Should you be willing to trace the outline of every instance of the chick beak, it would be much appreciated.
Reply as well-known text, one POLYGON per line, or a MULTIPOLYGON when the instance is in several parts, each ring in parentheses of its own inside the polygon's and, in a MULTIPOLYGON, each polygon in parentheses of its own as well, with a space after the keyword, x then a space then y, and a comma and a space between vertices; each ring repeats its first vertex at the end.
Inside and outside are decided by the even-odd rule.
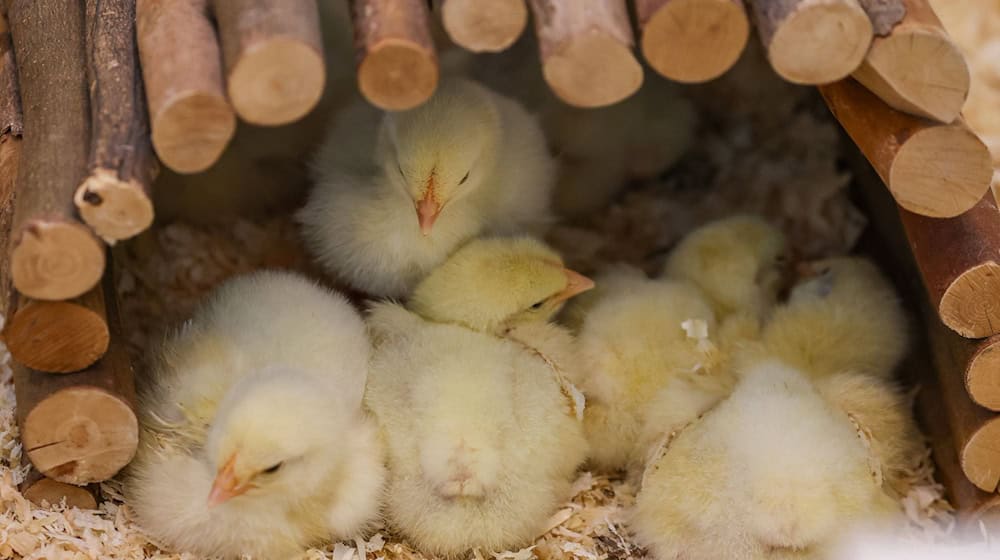
POLYGON ((432 199, 431 193, 429 193, 416 204, 416 209, 420 228, 422 235, 426 236, 430 234, 432 228, 441 210, 440 205, 432 199))
POLYGON ((815 277, 819 275, 819 271, 813 263, 806 261, 798 263, 795 267, 796 275, 801 279, 807 279, 815 277))
POLYGON ((239 480, 235 474, 235 466, 236 456, 234 453, 218 472, 208 497, 208 507, 214 507, 246 492, 251 486, 239 480))
POLYGON ((594 281, 589 278, 569 269, 564 268, 563 271, 567 278, 567 284, 565 288, 554 297, 554 302, 559 303, 563 302, 579 294, 592 289, 595 285, 594 281))

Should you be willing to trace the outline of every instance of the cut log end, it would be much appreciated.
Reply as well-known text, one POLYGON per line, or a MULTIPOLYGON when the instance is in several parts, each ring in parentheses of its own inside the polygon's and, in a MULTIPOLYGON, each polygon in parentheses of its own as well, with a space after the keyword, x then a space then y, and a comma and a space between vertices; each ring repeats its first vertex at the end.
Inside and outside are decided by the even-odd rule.
POLYGON ((96 169, 80 186, 75 193, 74 200, 82 218, 100 238, 113 245, 116 241, 130 238, 142 232, 152 224, 154 216, 153 204, 142 185, 133 181, 122 181, 112 170, 96 169))
POLYGON ((568 104, 583 108, 594 108, 614 104, 628 97, 640 88, 643 80, 643 72, 630 47, 603 31, 593 30, 568 39, 558 51, 545 58, 543 72, 546 81, 555 93, 568 104))
POLYGON ((224 96, 213 93, 192 90, 174 97, 153 116, 151 127, 153 147, 163 164, 178 173, 196 173, 206 170, 218 160, 235 133, 236 125, 235 114, 224 96))
POLYGON ((1000 470, 995 467, 1000 464, 1000 417, 996 417, 987 421, 969 437, 960 453, 960 462, 963 470, 970 481, 979 488, 987 492, 995 492, 1000 482, 1000 470))
POLYGON ((21 490, 24 497, 39 507, 58 504, 65 501, 66 507, 84 509, 97 509, 97 498, 89 488, 77 486, 60 482, 44 477, 40 477, 33 482, 22 485, 21 490))
POLYGON ((527 8, 524 0, 447 0, 442 7, 442 18, 443 26, 451 39, 460 46, 472 52, 499 52, 513 44, 522 33, 527 23, 527 8))
POLYGON ((405 40, 387 39, 380 44, 371 48, 363 59, 358 69, 358 82, 361 93, 373 104, 385 110, 398 111, 411 109, 421 104, 433 95, 438 83, 439 73, 438 64, 434 53, 405 40))
POLYGON ((35 299, 58 300, 74 298, 94 287, 100 280, 105 268, 105 253, 103 244, 82 224, 66 221, 51 222, 33 221, 23 225, 11 255, 11 274, 14 285, 21 293, 35 299))
POLYGON ((106 480, 114 475, 132 459, 138 442, 138 424, 132 408, 119 397, 95 387, 75 387, 56 392, 41 402, 29 412, 23 424, 22 441, 31 462, 42 474, 57 481, 79 485, 106 480))
POLYGON ((749 21, 743 6, 734 0, 671 0, 660 7, 643 25, 641 43, 642 52, 652 68, 668 79, 686 83, 704 82, 720 76, 735 64, 745 48, 749 35, 749 21))
POLYGON ((900 205, 910 211, 927 216, 939 218, 958 216, 971 208, 982 199, 990 185, 993 172, 989 151, 978 137, 964 126, 931 126, 915 132, 900 148, 890 167, 888 180, 889 188, 900 205))
POLYGON ((1000 340, 992 340, 980 348, 972 357, 966 370, 966 388, 973 400, 978 404, 992 410, 1000 410, 1000 340))
MULTIPOLYGON (((53 373, 68 373, 81 370, 93 364, 104 355, 108 348, 110 337, 105 317, 83 305, 67 302, 31 301, 21 307, 11 318, 4 330, 4 340, 11 354, 18 362, 36 370, 53 373)), ((99 303, 103 306, 103 298, 99 298, 99 303)))
POLYGON ((227 89, 234 108, 241 118, 253 124, 271 126, 287 124, 300 119, 315 107, 321 98, 325 83, 325 68, 322 54, 309 45, 291 37, 276 36, 245 51, 229 72, 227 89))
POLYGON ((939 304, 939 312, 942 322, 957 333, 967 338, 980 338, 996 334, 1000 328, 1000 264, 990 261, 972 267, 964 271, 945 289, 939 304))
POLYGON ((826 84, 842 79, 858 68, 864 58, 872 39, 872 25, 867 15, 857 4, 848 2, 816 3, 793 12, 775 31, 767 47, 769 60, 777 73, 790 82, 807 85, 826 84))

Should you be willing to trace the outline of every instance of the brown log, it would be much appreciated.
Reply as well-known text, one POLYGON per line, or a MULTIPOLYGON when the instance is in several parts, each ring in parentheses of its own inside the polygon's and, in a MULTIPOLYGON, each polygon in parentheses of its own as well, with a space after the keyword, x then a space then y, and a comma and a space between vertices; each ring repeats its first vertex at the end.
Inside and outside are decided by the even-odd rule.
POLYGON ((435 91, 439 77, 439 65, 431 36, 429 14, 426 2, 422 0, 353 0, 352 7, 358 65, 358 85, 361 92, 369 102, 383 109, 399 111, 413 108, 427 100, 435 91))
POLYGON ((641 49, 647 61, 653 69, 669 79, 686 83, 696 83, 708 81, 721 75, 734 65, 744 50, 749 34, 749 21, 742 0, 636 0, 636 9, 641 30, 641 49))
POLYGON ((832 113, 878 173, 899 205, 912 212, 938 218, 957 216, 973 207, 988 190, 993 172, 988 149, 964 123, 940 124, 892 109, 853 79, 847 79, 819 88, 832 113))
POLYGON ((213 0, 213 10, 218 24, 221 47, 226 68, 227 90, 234 109, 242 119, 253 124, 275 126, 299 120, 316 106, 323 92, 325 81, 325 68, 316 0, 213 0))
POLYGON ((530 0, 538 39, 545 80, 558 97, 570 105, 587 108, 611 105, 626 98, 639 89, 643 80, 643 70, 633 53, 634 40, 624 0, 591 0, 585 3, 568 0, 530 0))
POLYGON ((99 487, 95 484, 84 486, 77 486, 49 479, 30 466, 30 462, 23 460, 29 467, 27 475, 19 486, 20 491, 24 497, 39 507, 61 503, 64 499, 67 507, 75 507, 81 509, 96 509, 98 501, 99 487))
POLYGON ((877 4, 897 6, 906 16, 884 36, 875 38, 861 66, 853 73, 853 77, 895 109, 947 123, 954 121, 958 117, 969 91, 970 83, 970 71, 959 48, 950 38, 926 0, 883 0, 877 4))
POLYGON ((104 290, 99 286, 73 301, 53 301, 21 300, 17 309, 5 324, 3 331, 4 341, 13 358, 20 363, 34 370, 52 373, 70 373, 87 368, 103 356, 108 348, 110 335, 106 320, 104 290))
POLYGON ((137 0, 137 41, 148 104, 153 147, 163 164, 180 174, 202 172, 216 162, 234 135, 236 127, 236 116, 226 97, 222 72, 220 51, 213 26, 207 13, 206 0, 137 0))
POLYGON ((134 409, 135 395, 133 374, 120 329, 117 306, 109 273, 104 283, 108 322, 111 330, 111 343, 107 353, 93 366, 81 372, 62 375, 53 375, 32 370, 18 364, 14 366, 14 380, 17 403, 17 415, 24 451, 37 470, 46 476, 60 482, 79 485, 102 481, 113 476, 130 461, 136 450, 138 439, 138 424, 134 409))
POLYGON ((443 26, 449 37, 458 45, 472 52, 499 52, 511 46, 523 32, 527 22, 527 8, 524 0, 444 0, 441 9, 441 13, 443 26))
POLYGON ((31 132, 25 138, 16 181, 17 197, 12 235, 11 264, 13 283, 21 293, 37 299, 64 299, 79 296, 99 283, 105 264, 105 248, 89 229, 74 217, 73 193, 85 174, 89 129, 89 111, 85 73, 82 7, 57 0, 9 0, 8 20, 17 57, 18 84, 22 99, 32 100, 23 106, 25 128, 31 132))
POLYGON ((148 119, 135 39, 135 0, 86 0, 85 32, 91 115, 91 136, 88 174, 77 189, 74 200, 82 218, 102 238, 109 243, 129 238, 148 228, 153 220, 153 207, 149 190, 158 167, 151 147, 148 119))
POLYGON ((1000 333, 1000 214, 992 191, 988 191, 974 208, 959 216, 946 219, 929 218, 901 209, 900 214, 929 297, 942 322, 957 333, 968 338, 980 338, 1000 333))
POLYGON ((862 61, 872 40, 872 24, 856 0, 829 0, 821 2, 806 0, 749 0, 754 21, 771 65, 778 74, 790 82, 801 84, 825 84, 844 78, 857 68, 862 61))
POLYGON ((17 86, 16 70, 10 35, 5 18, 0 14, 3 31, 0 31, 0 240, 4 240, 0 245, 0 316, 6 317, 14 293, 11 282, 10 260, 8 247, 13 219, 15 196, 15 182, 20 156, 23 127, 20 99, 17 86))

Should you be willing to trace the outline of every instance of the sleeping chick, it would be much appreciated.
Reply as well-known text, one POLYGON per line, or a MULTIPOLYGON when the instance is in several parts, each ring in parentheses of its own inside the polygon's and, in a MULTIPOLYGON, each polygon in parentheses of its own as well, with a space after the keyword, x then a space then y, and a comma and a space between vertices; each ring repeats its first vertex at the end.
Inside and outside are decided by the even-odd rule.
POLYGON ((384 476, 382 452, 374 425, 361 408, 370 349, 363 321, 345 299, 290 273, 263 272, 231 280, 214 292, 185 327, 166 342, 141 391, 142 430, 140 447, 126 482, 128 500, 146 531, 173 549, 207 556, 271 558, 288 558, 311 544, 328 539, 350 537, 365 529, 377 514, 384 476))
POLYGON ((582 403, 569 380, 567 335, 555 335, 557 327, 545 323, 566 299, 590 287, 588 281, 563 267, 559 256, 540 243, 529 239, 490 239, 470 242, 416 287, 409 310, 391 302, 375 305, 368 322, 377 343, 365 400, 376 417, 388 449, 389 476, 387 513, 390 523, 426 554, 457 556, 475 547, 495 551, 522 548, 543 531, 545 522, 569 494, 575 471, 587 454, 581 421, 582 403))
POLYGON ((840 407, 815 388, 807 374, 772 360, 749 367, 730 397, 705 413, 702 418, 665 435, 647 466, 631 523, 638 539, 660 559, 731 559, 814 558, 842 532, 857 523, 872 523, 896 512, 897 504, 882 490, 882 469, 867 434, 840 407))
POLYGON ((298 216, 306 241, 320 263, 330 272, 357 289, 379 296, 402 297, 425 275, 464 242, 482 232, 502 234, 542 230, 549 220, 549 201, 555 170, 538 122, 517 103, 468 80, 453 78, 444 80, 433 97, 423 105, 407 112, 379 112, 361 98, 335 119, 333 127, 313 162, 314 188, 298 216))
POLYGON ((809 263, 807 277, 792 289, 787 303, 776 308, 773 317, 763 333, 763 339, 769 353, 789 364, 819 376, 845 371, 864 373, 886 378, 891 376, 905 353, 907 330, 907 321, 898 297, 889 282, 870 261, 857 257, 840 257, 809 263))

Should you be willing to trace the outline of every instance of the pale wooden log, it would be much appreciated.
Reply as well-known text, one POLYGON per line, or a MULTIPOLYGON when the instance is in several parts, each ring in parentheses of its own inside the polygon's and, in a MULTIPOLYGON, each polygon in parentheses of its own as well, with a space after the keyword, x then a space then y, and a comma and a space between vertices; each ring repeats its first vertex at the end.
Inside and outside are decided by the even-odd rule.
POLYGON ((878 173, 900 206, 919 214, 939 218, 956 216, 968 210, 980 201, 990 186, 993 171, 988 149, 964 123, 940 124, 894 110, 853 79, 847 79, 819 88, 832 113, 878 173))
POLYGON ((59 504, 64 500, 67 507, 75 507, 81 509, 96 509, 98 501, 99 485, 77 486, 49 479, 32 467, 23 455, 21 463, 29 466, 29 470, 25 478, 18 487, 23 496, 34 504, 40 507, 59 504))
POLYGON ((3 330, 4 341, 13 358, 20 363, 35 370, 52 373, 70 373, 87 368, 103 356, 108 348, 110 337, 106 316, 104 292, 100 285, 73 301, 45 301, 20 299, 16 310, 8 319, 3 330))
POLYGON ((660 74, 672 80, 687 83, 705 82, 721 75, 734 65, 744 50, 749 34, 749 20, 742 0, 636 0, 635 4, 639 23, 641 27, 641 49, 649 65, 660 74))
POLYGON ((857 68, 862 61, 872 40, 872 24, 857 0, 749 0, 754 21, 771 65, 778 74, 790 82, 801 84, 825 84, 844 78, 857 68))
POLYGON ((968 356, 965 374, 965 385, 970 396, 977 404, 995 411, 1000 411, 1000 336, 993 336, 985 339, 972 341, 965 341, 965 351, 968 356))
POLYGON ((567 0, 530 0, 539 46, 544 78, 556 95, 570 105, 587 108, 611 105, 626 98, 639 89, 643 80, 643 70, 633 53, 634 40, 624 0, 590 0, 584 3, 567 0))
POLYGON ((316 0, 213 0, 213 10, 218 24, 220 41, 226 68, 227 90, 234 109, 242 119, 253 124, 273 126, 291 123, 303 117, 318 104, 325 85, 325 68, 316 0))
POLYGON ((875 93, 889 105, 898 110, 948 123, 958 118, 970 88, 970 71, 959 48, 950 38, 926 0, 867 0, 867 2, 899 7, 906 14, 900 23, 892 26, 885 36, 875 38, 861 66, 853 73, 853 77, 875 93))
POLYGON ((32 100, 23 106, 25 128, 30 132, 24 140, 16 183, 17 197, 12 234, 11 271, 14 285, 21 293, 37 299, 64 299, 79 296, 99 283, 105 264, 105 248, 99 239, 75 217, 73 194, 85 174, 89 127, 89 108, 87 96, 84 53, 82 6, 67 4, 59 0, 13 0, 8 2, 8 20, 17 57, 18 83, 22 98, 32 100))
POLYGON ((527 22, 527 8, 524 0, 443 0, 441 11, 442 23, 446 32, 454 43, 472 52, 500 52, 511 46, 523 32, 527 22))
POLYGON ((91 117, 91 136, 88 174, 76 191, 74 201, 83 220, 102 238, 109 243, 132 237, 151 226, 154 214, 150 190, 158 166, 152 152, 148 120, 135 40, 135 0, 86 0, 86 27, 87 73, 89 82, 91 117))
POLYGON ((137 41, 148 104, 153 148, 163 164, 179 173, 193 173, 204 171, 217 161, 236 132, 236 116, 226 97, 219 48, 214 29, 207 13, 206 0, 137 0, 137 41))
POLYGON ((368 101, 382 109, 398 111, 414 108, 428 99, 436 89, 439 77, 439 65, 431 35, 427 4, 422 0, 352 0, 353 21, 358 62, 357 76, 359 89, 368 101))
POLYGON ((14 368, 14 380, 17 403, 17 415, 24 452, 37 470, 46 476, 60 482, 79 485, 102 481, 112 477, 132 459, 138 443, 138 423, 134 408, 135 394, 133 374, 122 338, 110 272, 103 283, 111 341, 108 351, 96 364, 81 372, 62 375, 54 375, 31 370, 17 363, 14 368))

